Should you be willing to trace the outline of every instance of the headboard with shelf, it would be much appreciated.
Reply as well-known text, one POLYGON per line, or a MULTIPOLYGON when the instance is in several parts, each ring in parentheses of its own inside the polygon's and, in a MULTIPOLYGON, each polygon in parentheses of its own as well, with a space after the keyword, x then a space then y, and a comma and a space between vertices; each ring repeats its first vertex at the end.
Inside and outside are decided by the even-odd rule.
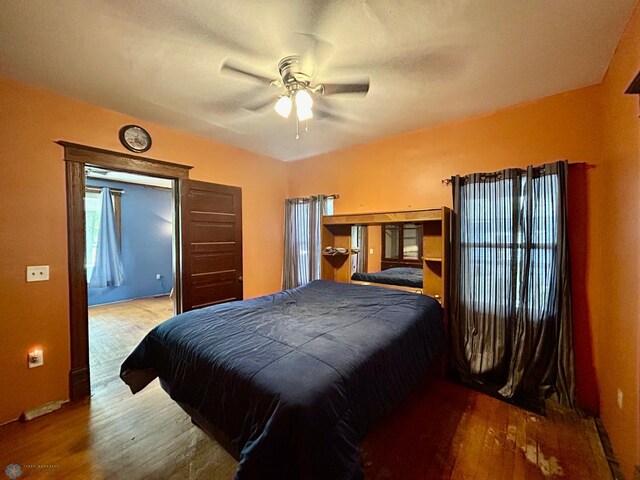
POLYGON ((344 255, 323 255, 322 264, 322 278, 342 282, 351 282, 350 262, 351 230, 351 225, 377 225, 405 223, 414 223, 422 225, 422 257, 421 261, 423 269, 423 293, 438 298, 443 307, 447 306, 449 294, 449 260, 451 236, 450 230, 451 224, 451 211, 447 206, 441 208, 409 211, 338 215, 323 217, 322 242, 322 250, 329 246, 346 248, 348 253, 344 255))

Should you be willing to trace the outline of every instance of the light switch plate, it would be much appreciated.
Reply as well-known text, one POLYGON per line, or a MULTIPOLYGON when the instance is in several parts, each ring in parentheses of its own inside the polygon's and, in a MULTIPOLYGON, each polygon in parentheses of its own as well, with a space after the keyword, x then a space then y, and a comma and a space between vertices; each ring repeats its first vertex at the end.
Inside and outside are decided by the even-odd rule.
POLYGON ((28 282, 45 281, 49 280, 49 265, 43 265, 41 266, 27 266, 26 275, 26 281, 28 282))

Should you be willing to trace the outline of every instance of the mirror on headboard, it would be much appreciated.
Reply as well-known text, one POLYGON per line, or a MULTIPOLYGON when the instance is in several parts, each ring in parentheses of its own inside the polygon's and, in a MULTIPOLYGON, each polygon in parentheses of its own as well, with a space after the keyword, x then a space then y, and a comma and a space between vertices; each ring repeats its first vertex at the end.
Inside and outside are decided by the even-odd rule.
POLYGON ((435 297, 445 306, 448 293, 448 261, 450 246, 450 226, 451 210, 445 207, 431 209, 393 212, 341 214, 323 217, 322 240, 323 257, 322 258, 322 279, 351 283, 367 283, 420 292, 435 297), (359 281, 352 275, 378 273, 383 274, 396 265, 402 267, 407 266, 413 273, 417 273, 417 287, 400 286, 396 283, 384 285, 379 281, 369 280, 359 281))
POLYGON ((351 254, 351 263, 352 281, 370 282, 422 289, 423 283, 422 258, 423 239, 423 228, 421 223, 405 222, 407 223, 392 223, 380 225, 360 226, 352 225, 351 236, 352 247, 351 254))

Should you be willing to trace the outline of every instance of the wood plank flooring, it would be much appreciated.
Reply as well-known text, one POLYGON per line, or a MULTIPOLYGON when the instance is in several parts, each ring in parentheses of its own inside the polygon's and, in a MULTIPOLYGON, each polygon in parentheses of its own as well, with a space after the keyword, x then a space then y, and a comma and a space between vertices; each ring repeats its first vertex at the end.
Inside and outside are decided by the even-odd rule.
MULTIPOLYGON (((237 464, 218 444, 192 425, 189 418, 160 388, 157 380, 134 397, 118 376, 120 363, 150 328, 173 313, 169 299, 161 298, 91 308, 92 398, 27 423, 14 423, 0 427, 0 475, 8 464, 20 464, 23 478, 108 479, 197 479, 232 480, 237 464)), ((367 480, 423 480, 468 479, 472 480, 607 479, 611 478, 592 418, 584 419, 558 406, 549 405, 546 418, 439 379, 432 379, 420 387, 407 402, 367 436, 362 448, 367 480)))

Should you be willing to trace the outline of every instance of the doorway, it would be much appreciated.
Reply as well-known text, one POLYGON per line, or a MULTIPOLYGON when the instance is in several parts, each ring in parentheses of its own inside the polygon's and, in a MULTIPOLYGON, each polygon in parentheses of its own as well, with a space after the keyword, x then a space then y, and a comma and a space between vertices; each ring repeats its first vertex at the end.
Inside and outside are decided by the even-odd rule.
MULTIPOLYGON (((91 391, 89 345, 88 298, 87 277, 85 267, 87 244, 85 225, 86 166, 121 172, 144 175, 168 180, 172 183, 173 203, 174 207, 173 218, 180 219, 180 180, 188 180, 190 166, 176 164, 133 155, 128 155, 66 142, 56 142, 64 148, 64 155, 67 190, 67 211, 69 286, 71 362, 69 377, 70 400, 75 401, 89 396, 91 391)), ((172 243, 174 263, 173 270, 176 281, 174 285, 175 313, 181 313, 182 281, 180 238, 180 221, 173 221, 172 243)))
POLYGON ((194 309, 243 298, 242 255, 242 192, 240 187, 215 184, 188 179, 191 166, 184 165, 59 141, 64 150, 67 192, 68 265, 69 272, 70 362, 69 384, 70 398, 73 402, 87 397, 91 394, 89 347, 88 299, 87 275, 85 267, 87 247, 85 209, 86 179, 86 166, 170 180, 173 187, 173 228, 172 237, 174 282, 173 289, 176 314, 194 309))
POLYGON ((117 377, 120 364, 151 329, 175 314, 174 278, 175 253, 173 249, 175 181, 156 177, 129 173, 85 165, 85 227, 86 249, 85 261, 88 292, 89 357, 91 388, 93 395, 103 392, 117 377))

